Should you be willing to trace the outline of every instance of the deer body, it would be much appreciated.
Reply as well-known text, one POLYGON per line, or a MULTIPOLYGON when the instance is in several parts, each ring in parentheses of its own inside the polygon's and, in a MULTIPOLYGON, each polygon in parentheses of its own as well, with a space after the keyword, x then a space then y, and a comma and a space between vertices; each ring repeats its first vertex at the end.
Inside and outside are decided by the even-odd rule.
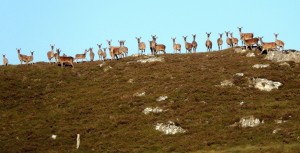
POLYGON ((55 58, 54 51, 54 46, 56 45, 51 45, 50 43, 51 50, 47 52, 47 56, 49 61, 49 64, 51 64, 51 61, 54 56, 55 58))
POLYGON ((140 41, 141 39, 141 37, 137 38, 139 37, 136 37, 138 44, 138 54, 139 56, 139 51, 141 51, 141 55, 145 54, 145 51, 146 47, 145 43, 140 41))
POLYGON ((192 34, 193 38, 192 44, 193 52, 196 53, 197 45, 196 38, 196 34, 192 34))
POLYGON ((174 53, 177 53, 177 50, 180 54, 181 52, 181 45, 176 43, 175 40, 176 42, 176 38, 171 38, 173 41, 173 47, 174 53))
POLYGON ((81 59, 83 63, 84 58, 85 60, 86 58, 86 53, 88 52, 87 49, 86 49, 83 54, 76 54, 75 57, 75 61, 79 62, 78 61, 78 59, 81 59))
POLYGON ((185 44, 186 52, 187 54, 188 52, 191 53, 193 47, 192 43, 187 42, 186 38, 187 40, 187 36, 183 36, 185 44))
POLYGON ((8 60, 3 53, 3 64, 4 66, 8 66, 8 60))
POLYGON ((283 52, 284 48, 284 44, 285 45, 283 41, 277 39, 277 38, 279 34, 280 33, 275 34, 277 33, 274 33, 275 38, 275 42, 276 44, 279 48, 280 49, 281 48, 283 52))
POLYGON ((254 36, 254 34, 252 33, 242 33, 242 28, 244 27, 238 27, 240 35, 240 40, 242 41, 242 45, 243 45, 245 40, 248 40, 253 38, 254 36))
POLYGON ((208 52, 212 51, 212 42, 210 41, 210 37, 211 33, 207 33, 206 31, 207 37, 207 39, 205 44, 207 48, 207 50, 208 52))
POLYGON ((220 36, 217 40, 217 45, 218 43, 219 52, 222 48, 223 42, 222 38, 223 32, 221 35, 219 32, 219 36, 220 36))

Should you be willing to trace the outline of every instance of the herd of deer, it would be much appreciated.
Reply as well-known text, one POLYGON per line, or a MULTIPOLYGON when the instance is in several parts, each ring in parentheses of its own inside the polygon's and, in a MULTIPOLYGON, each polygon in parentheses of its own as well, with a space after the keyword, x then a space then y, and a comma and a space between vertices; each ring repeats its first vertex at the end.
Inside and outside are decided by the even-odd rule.
MULTIPOLYGON (((254 45, 259 46, 259 40, 261 45, 262 51, 277 50, 284 49, 284 42, 277 39, 279 34, 274 33, 275 38, 275 42, 263 42, 262 37, 254 38, 254 33, 243 33, 242 30, 243 27, 238 27, 240 35, 240 39, 243 46, 244 44, 246 49, 250 48, 251 50, 254 45)), ((94 55, 93 48, 86 49, 83 54, 76 54, 75 58, 68 56, 64 54, 61 57, 60 54, 61 51, 58 47, 55 54, 54 49, 54 45, 50 44, 51 50, 47 52, 47 56, 50 64, 54 57, 56 63, 60 63, 61 67, 68 63, 70 65, 74 68, 73 62, 75 61, 78 62, 78 60, 86 60, 86 55, 88 51, 90 54, 90 60, 94 62, 94 55)), ((110 55, 112 59, 117 59, 126 57, 128 54, 128 49, 125 45, 125 40, 119 41, 120 46, 112 46, 111 44, 112 40, 107 40, 110 55)), ((149 43, 152 56, 161 52, 166 53, 166 46, 163 44, 157 44, 157 35, 151 35, 152 39, 149 43)), ((192 34, 193 39, 192 43, 187 42, 187 36, 183 36, 184 41, 185 45, 186 53, 196 53, 197 47, 198 45, 196 41, 196 34, 192 34)), ((226 37, 226 42, 228 47, 235 47, 238 45, 239 39, 233 37, 233 33, 229 31, 225 31, 226 37)), ((24 62, 27 64, 33 63, 33 52, 31 52, 31 56, 24 55, 20 53, 21 48, 17 50, 19 59, 21 64, 24 62)), ((107 56, 106 51, 107 47, 102 49, 102 44, 97 44, 98 48, 98 52, 99 60, 104 62, 107 56)), ((138 44, 138 54, 140 55, 139 51, 141 51, 141 55, 145 54, 146 46, 145 42, 141 42, 141 37, 136 37, 138 44)), ((211 31, 210 33, 206 33, 207 37, 205 44, 208 52, 212 51, 212 42, 210 39, 211 31)), ((181 44, 176 43, 176 37, 171 39, 173 40, 173 47, 174 53, 181 53, 181 44)), ((223 41, 222 37, 224 33, 219 33, 219 37, 217 40, 218 49, 222 50, 223 41)), ((8 65, 8 59, 3 54, 3 65, 8 65)))

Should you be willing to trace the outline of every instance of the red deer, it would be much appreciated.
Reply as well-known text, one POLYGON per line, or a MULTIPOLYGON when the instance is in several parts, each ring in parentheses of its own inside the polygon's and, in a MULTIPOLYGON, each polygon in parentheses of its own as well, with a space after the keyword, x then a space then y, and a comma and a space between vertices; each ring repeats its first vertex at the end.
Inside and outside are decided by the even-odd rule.
POLYGON ((49 61, 49 64, 51 64, 51 61, 54 56, 55 58, 54 53, 54 48, 55 44, 53 45, 50 44, 51 50, 47 52, 47 56, 49 61))
POLYGON ((21 49, 20 47, 20 49, 16 49, 18 53, 18 57, 20 61, 21 65, 23 63, 21 62, 26 62, 28 65, 27 60, 28 62, 27 57, 29 56, 25 55, 24 55, 20 53, 21 49))
POLYGON ((27 56, 27 61, 26 61, 28 65, 31 61, 31 64, 34 64, 33 59, 33 55, 34 51, 30 51, 31 55, 32 56, 27 56))
POLYGON ((103 63, 106 59, 107 55, 106 50, 108 48, 103 48, 103 56, 102 54, 103 58, 103 63))
POLYGON ((284 44, 285 45, 283 41, 277 39, 277 38, 279 34, 280 33, 275 34, 277 33, 274 33, 275 38, 275 42, 276 44, 279 48, 280 49, 281 48, 283 52, 284 48, 284 44))
POLYGON ((111 44, 112 40, 107 40, 109 46, 109 50, 111 58, 114 59, 115 55, 114 57, 113 49, 115 48, 119 48, 119 46, 111 46, 111 44))
POLYGON ((252 33, 242 33, 242 28, 244 27, 236 27, 239 29, 240 37, 241 42, 242 40, 242 45, 243 45, 245 40, 248 40, 253 38, 254 36, 254 34, 252 33))
POLYGON ((174 53, 177 53, 177 50, 180 54, 181 52, 181 44, 176 44, 175 40, 176 42, 176 36, 175 38, 171 38, 173 41, 173 45, 174 53))
POLYGON ((234 37, 233 38, 233 33, 231 32, 230 34, 233 46, 234 47, 236 47, 238 44, 238 39, 234 37))
POLYGON ((207 39, 205 44, 207 48, 208 53, 209 52, 212 51, 212 41, 211 43, 210 38, 211 32, 209 33, 206 32, 207 35, 207 39))
MULTIPOLYGON (((258 41, 259 43, 259 39, 257 38, 254 38, 250 39, 244 40, 245 47, 247 50, 249 46, 252 51, 253 44, 254 45, 256 45, 258 47, 259 46, 258 41)), ((244 35, 243 33, 242 38, 243 40, 244 35)))
POLYGON ((69 64, 72 66, 73 69, 74 67, 73 63, 74 59, 74 58, 70 56, 59 56, 60 52, 60 49, 57 49, 56 51, 58 55, 58 63, 60 63, 62 69, 64 66, 64 65, 69 64))
POLYGON ((219 32, 219 36, 220 36, 217 40, 218 47, 219 51, 222 50, 223 41, 222 38, 223 33, 220 34, 219 32))
POLYGON ((149 41, 150 46, 151 54, 154 55, 155 46, 155 42, 157 38, 157 36, 155 35, 151 35, 152 39, 152 41, 149 41))
POLYGON ((93 51, 93 48, 89 48, 90 56, 90 61, 94 62, 92 61, 94 61, 94 57, 95 55, 93 51))
POLYGON ((128 53, 128 49, 125 45, 125 40, 121 40, 123 41, 119 41, 120 46, 119 50, 120 54, 121 52, 123 57, 127 57, 128 53))
POLYGON ((82 59, 82 63, 85 58, 86 61, 86 53, 89 51, 86 49, 83 54, 76 54, 75 56, 75 60, 78 64, 78 59, 82 59))
POLYGON ((228 48, 234 47, 233 46, 232 40, 233 39, 229 38, 229 35, 230 31, 225 31, 226 35, 226 42, 228 46, 228 48))
POLYGON ((139 37, 136 37, 138 44, 138 54, 139 56, 139 51, 141 51, 141 54, 142 56, 144 52, 145 55, 145 51, 146 47, 145 43, 140 41, 141 39, 141 37, 137 38, 139 37))
POLYGON ((3 55, 3 64, 4 66, 8 66, 8 60, 5 56, 5 54, 1 54, 3 55))
POLYGON ((165 52, 166 46, 163 44, 157 44, 156 42, 156 38, 154 41, 155 45, 154 50, 154 54, 158 54, 161 50, 164 54, 166 54, 166 50, 165 52))
POLYGON ((96 45, 99 47, 98 51, 99 61, 101 61, 101 59, 104 63, 104 55, 103 57, 104 53, 103 50, 101 48, 102 44, 99 45, 99 44, 96 45))
POLYGON ((187 54, 188 52, 191 53, 193 47, 192 43, 187 42, 186 40, 188 36, 183 36, 185 44, 186 52, 187 54))
POLYGON ((277 50, 277 46, 275 42, 266 42, 268 43, 264 42, 263 42, 262 38, 264 37, 258 37, 259 41, 260 40, 262 48, 261 55, 265 49, 268 53, 269 50, 274 50, 272 49, 277 50))
POLYGON ((196 34, 192 34, 193 39, 192 44, 193 52, 196 53, 197 45, 196 38, 196 34))

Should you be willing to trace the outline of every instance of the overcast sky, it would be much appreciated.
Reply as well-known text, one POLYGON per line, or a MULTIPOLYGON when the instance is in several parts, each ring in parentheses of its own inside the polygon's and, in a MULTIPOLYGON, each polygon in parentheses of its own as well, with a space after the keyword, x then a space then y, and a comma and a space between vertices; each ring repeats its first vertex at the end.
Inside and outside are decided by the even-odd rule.
MULTIPOLYGON (((98 49, 97 44, 103 43, 103 47, 107 47, 106 39, 112 39, 112 45, 118 45, 118 40, 126 40, 126 45, 129 49, 129 54, 137 53, 137 43, 135 37, 140 36, 147 46, 146 52, 150 53, 148 40, 150 40, 152 34, 156 34, 158 38, 157 42, 165 44, 169 53, 173 52, 171 37, 177 37, 177 42, 184 46, 183 35, 187 35, 189 43, 192 41, 191 34, 197 34, 198 51, 207 51, 204 44, 206 39, 206 32, 212 32, 211 39, 213 43, 213 50, 217 50, 216 40, 219 33, 224 33, 224 31, 233 31, 235 38, 239 36, 237 26, 243 26, 243 32, 253 32, 255 36, 264 36, 264 42, 274 41, 274 32, 279 33, 279 39, 284 41, 286 45, 285 48, 300 49, 298 45, 300 40, 296 36, 300 34, 299 21, 300 11, 299 13, 300 0, 253 0, 249 1, 239 0, 186 0, 182 1, 172 0, 153 0, 149 1, 141 0, 85 0, 87 1, 78 0, 1 0, 0 11, 1 28, 0 29, 0 54, 6 54, 10 64, 19 64, 16 48, 22 48, 21 53, 30 55, 30 51, 35 51, 34 61, 48 61, 46 54, 50 49, 50 44, 56 44, 55 48, 60 48, 62 52, 68 55, 73 56, 78 53, 83 53, 84 49, 90 47, 94 47, 94 53, 98 49)), ((227 47, 224 43, 223 48, 227 47)))

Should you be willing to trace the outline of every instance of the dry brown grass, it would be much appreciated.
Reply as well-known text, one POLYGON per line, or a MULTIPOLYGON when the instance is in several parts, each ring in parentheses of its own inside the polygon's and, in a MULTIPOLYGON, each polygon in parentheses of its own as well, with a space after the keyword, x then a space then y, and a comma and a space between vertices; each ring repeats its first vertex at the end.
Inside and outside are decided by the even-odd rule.
POLYGON ((231 49, 219 52, 176 55, 161 55, 166 61, 162 62, 142 64, 134 62, 138 58, 130 57, 117 61, 108 61, 101 69, 98 62, 75 63, 75 69, 68 67, 64 69, 44 63, 39 63, 29 66, 24 65, 0 67, 0 113, 1 117, 0 128, 0 150, 5 152, 116 152, 246 152, 293 152, 299 150, 300 133, 300 115, 299 110, 300 94, 300 69, 299 64, 291 63, 291 67, 286 67, 264 60, 262 56, 248 58, 243 54, 235 54, 231 49), (281 82, 284 84, 280 89, 269 92, 262 92, 252 88, 248 88, 247 79, 232 76, 240 72, 244 73, 246 77, 261 77, 281 82), (156 122, 166 122, 170 120, 174 121, 189 132, 188 133, 168 136, 154 130, 156 122), (263 125, 253 128, 228 127, 238 121, 242 116, 252 115, 265 121, 263 125), (145 107, 161 107, 169 111, 159 114, 144 115, 142 112, 145 107), (231 79, 240 87, 216 87, 222 80, 231 79), (253 69, 252 64, 269 63, 271 67, 264 69, 253 69), (81 134, 81 145, 78 151, 76 149, 76 133, 81 134), (140 91, 146 91, 146 97, 134 97, 133 94, 140 91), (164 94, 170 97, 165 101, 157 102, 156 98, 164 94), (275 124, 274 120, 282 118, 288 122, 281 124, 275 124), (271 134, 275 128, 282 128, 277 134, 271 134), (58 135, 56 141, 50 138, 52 134, 58 135), (103 69, 110 65, 112 69, 104 72, 103 69), (128 79, 133 79, 133 83, 128 83, 128 79), (242 106, 238 105, 242 101, 246 103, 242 106))

